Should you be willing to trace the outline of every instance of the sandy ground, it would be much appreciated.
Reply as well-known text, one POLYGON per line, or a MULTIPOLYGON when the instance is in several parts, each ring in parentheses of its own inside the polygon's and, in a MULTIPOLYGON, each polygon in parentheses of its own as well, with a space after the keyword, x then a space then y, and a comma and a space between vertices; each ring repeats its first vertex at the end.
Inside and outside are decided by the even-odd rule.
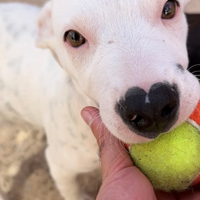
MULTIPOLYGON (((0 188, 1 192, 5 199, 12 200, 62 200, 49 174, 48 168, 44 156, 44 150, 46 146, 46 141, 44 132, 41 130, 37 130, 33 129, 30 125, 26 124, 18 124, 11 122, 7 121, 0 116, 0 188)), ((87 188, 89 194, 93 194, 97 191, 99 184, 99 178, 97 184, 89 181, 94 180, 99 176, 96 176, 96 172, 89 177, 91 178, 85 178, 81 177, 79 180, 80 185, 87 188), (94 188, 87 187, 87 185, 94 185, 94 188)), ((187 7, 186 11, 192 13, 200 13, 200 0, 193 0, 187 7)), ((41 6, 44 4, 45 0, 12 0, 18 2, 26 2, 34 4, 41 6)), ((10 2, 10 0, 0 0, 0 2, 10 2)))

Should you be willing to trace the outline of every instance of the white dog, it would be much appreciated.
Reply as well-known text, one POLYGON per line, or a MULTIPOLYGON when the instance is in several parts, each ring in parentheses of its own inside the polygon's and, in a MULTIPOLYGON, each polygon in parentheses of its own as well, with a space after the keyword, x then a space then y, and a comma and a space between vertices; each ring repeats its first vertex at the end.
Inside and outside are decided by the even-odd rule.
POLYGON ((20 4, 0 4, 0 112, 13 120, 21 118, 39 127, 43 127, 47 135, 48 146, 46 154, 51 173, 63 197, 69 200, 81 200, 86 199, 85 195, 80 193, 76 183, 76 177, 78 173, 91 171, 99 167, 98 158, 96 151, 97 146, 94 138, 80 116, 81 109, 89 104, 99 108, 102 120, 111 132, 121 140, 127 143, 143 142, 154 138, 161 132, 166 132, 183 122, 193 111, 200 97, 200 88, 197 79, 186 70, 188 63, 186 47, 187 26, 183 10, 189 0, 159 0, 155 1, 147 0, 52 0, 45 5, 41 12, 36 7, 20 4), (36 19, 38 15, 38 31, 36 31, 36 19), (41 49, 35 46, 35 40, 37 44, 41 49))

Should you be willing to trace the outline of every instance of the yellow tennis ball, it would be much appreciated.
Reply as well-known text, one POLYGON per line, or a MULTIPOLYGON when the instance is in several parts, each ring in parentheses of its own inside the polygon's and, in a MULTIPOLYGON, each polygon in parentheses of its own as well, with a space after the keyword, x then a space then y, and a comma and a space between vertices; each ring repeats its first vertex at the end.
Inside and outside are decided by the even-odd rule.
POLYGON ((130 150, 130 154, 133 160, 135 165, 145 174, 152 184, 155 189, 159 189, 165 191, 180 191, 185 189, 196 179, 200 172, 200 135, 198 130, 188 122, 184 122, 184 123, 172 131, 167 133, 162 134, 154 140, 146 143, 136 144, 131 145, 130 150))

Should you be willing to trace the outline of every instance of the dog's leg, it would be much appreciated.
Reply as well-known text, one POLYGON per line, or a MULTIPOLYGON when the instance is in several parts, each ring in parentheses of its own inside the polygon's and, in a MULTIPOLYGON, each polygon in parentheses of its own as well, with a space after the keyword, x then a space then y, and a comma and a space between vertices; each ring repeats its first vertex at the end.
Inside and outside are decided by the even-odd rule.
MULTIPOLYGON (((84 106, 82 104, 85 100, 84 101, 78 93, 78 97, 73 87, 70 89, 69 87, 66 96, 65 91, 61 89, 62 98, 58 99, 51 99, 49 103, 50 104, 46 103, 45 112, 45 118, 44 120, 47 137, 48 147, 46 151, 46 157, 50 168, 51 174, 54 179, 59 190, 63 197, 68 200, 87 200, 88 196, 80 190, 79 185, 77 181, 77 175, 82 173, 91 172, 99 167, 99 159, 97 155, 97 145, 93 135, 85 123, 82 119, 80 115, 80 110, 79 105, 84 106)), ((66 89, 66 85, 62 88, 66 89)), ((56 91, 58 92, 58 88, 56 91)))
MULTIPOLYGON (((58 189, 65 200, 89 200, 93 198, 84 192, 86 191, 82 191, 79 184, 77 180, 77 176, 79 173, 83 173, 88 170, 90 170, 85 168, 84 164, 85 162, 85 158, 81 158, 77 156, 77 154, 74 155, 73 150, 69 152, 67 149, 65 157, 63 159, 62 155, 59 155, 59 149, 56 149, 50 145, 46 150, 46 156, 50 169, 51 174, 56 183, 58 189)), ((91 169, 96 167, 93 166, 89 168, 91 169)), ((88 165, 90 163, 89 159, 88 161, 88 165)))
MULTIPOLYGON (((46 149, 46 157, 50 167, 50 170, 51 174, 57 185, 57 187, 61 194, 65 200, 89 200, 93 198, 91 197, 90 197, 79 188, 79 185, 77 181, 77 177, 78 171, 80 171, 75 165, 73 170, 70 162, 71 162, 72 157, 69 154, 67 155, 71 157, 67 160, 67 159, 64 161, 68 162, 68 166, 64 166, 64 167, 57 162, 56 160, 57 160, 59 156, 57 154, 56 159, 53 155, 52 157, 54 151, 51 147, 46 149)), ((79 167, 81 167, 81 165, 79 162, 79 167)))
POLYGON ((76 173, 69 169, 63 169, 61 165, 60 167, 57 160, 58 158, 56 155, 56 159, 53 155, 54 151, 51 147, 48 147, 46 150, 46 157, 50 167, 50 169, 52 176, 57 184, 57 186, 60 192, 64 198, 71 200, 78 200, 79 198, 79 190, 78 186, 76 182, 76 173))

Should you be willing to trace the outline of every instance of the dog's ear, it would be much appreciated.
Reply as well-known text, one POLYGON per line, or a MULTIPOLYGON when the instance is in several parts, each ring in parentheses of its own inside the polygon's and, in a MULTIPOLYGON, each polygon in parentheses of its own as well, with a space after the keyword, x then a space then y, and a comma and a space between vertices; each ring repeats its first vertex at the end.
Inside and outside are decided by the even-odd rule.
POLYGON ((53 43, 54 39, 54 35, 52 27, 52 1, 50 0, 45 4, 38 17, 37 22, 37 34, 36 45, 41 48, 48 48, 46 47, 52 48, 53 43))

